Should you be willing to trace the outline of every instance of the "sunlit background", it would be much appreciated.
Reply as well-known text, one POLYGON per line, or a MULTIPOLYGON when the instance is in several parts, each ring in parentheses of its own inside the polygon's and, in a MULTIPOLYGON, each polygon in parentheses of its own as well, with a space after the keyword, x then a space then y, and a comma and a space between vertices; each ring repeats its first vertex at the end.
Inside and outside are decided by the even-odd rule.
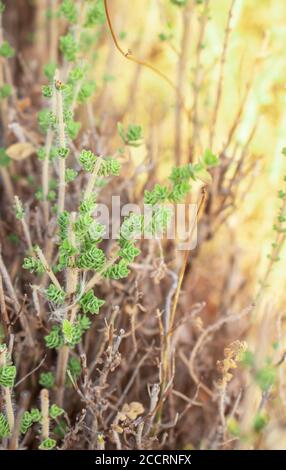
MULTIPOLYGON (((260 282, 269 266, 269 255, 275 236, 273 227, 281 202, 276 194, 285 188, 286 160, 281 151, 286 145, 285 54, 286 32, 286 2, 281 0, 177 0, 108 0, 113 36, 105 21, 98 29, 97 33, 84 39, 86 45, 85 56, 90 64, 89 77, 96 81, 97 87, 91 102, 77 111, 77 118, 82 120, 86 128, 94 126, 100 136, 102 148, 109 155, 118 148, 117 122, 141 124, 144 130, 144 145, 130 150, 132 159, 123 169, 127 180, 141 164, 150 170, 141 172, 131 195, 140 200, 145 186, 154 182, 165 182, 173 166, 199 161, 205 150, 210 148, 220 159, 220 166, 212 171, 212 183, 207 185, 209 205, 200 222, 199 245, 192 257, 192 270, 184 285, 185 295, 182 305, 187 308, 189 304, 207 299, 208 311, 205 321, 209 323, 222 311, 238 311, 253 302, 260 288, 260 282)), ((17 20, 8 2, 7 11, 11 27, 6 33, 12 44, 21 51, 21 66, 14 66, 13 73, 21 91, 38 76, 31 98, 31 105, 39 109, 41 84, 46 82, 42 72, 44 64, 51 59, 51 32, 55 26, 46 9, 46 4, 53 8, 55 1, 20 2, 17 20), (33 10, 33 31, 29 31, 28 17, 23 19, 23 34, 15 38, 15 31, 22 11, 26 16, 25 3, 33 10), (18 70, 27 70, 24 78, 18 70)), ((249 322, 239 331, 262 366, 270 355, 272 362, 278 362, 285 349, 285 246, 280 253, 280 260, 275 262, 249 322)), ((271 424, 267 430, 263 444, 267 448, 286 448, 284 372, 281 368, 278 391, 270 406, 271 424)), ((248 416, 252 419, 260 399, 260 392, 247 369, 245 375, 249 387, 243 399, 241 426, 247 432, 249 427, 248 416)), ((183 254, 177 253, 175 259, 169 259, 166 249, 166 259, 177 270, 183 254)), ((191 197, 192 203, 198 200, 199 186, 195 184, 191 197)), ((59 34, 66 30, 66 23, 61 20, 57 23, 59 34)), ((21 163, 16 162, 14 168, 21 174, 21 163)), ((85 142, 83 133, 77 146, 85 142)), ((184 435, 184 446, 190 445, 184 435)))

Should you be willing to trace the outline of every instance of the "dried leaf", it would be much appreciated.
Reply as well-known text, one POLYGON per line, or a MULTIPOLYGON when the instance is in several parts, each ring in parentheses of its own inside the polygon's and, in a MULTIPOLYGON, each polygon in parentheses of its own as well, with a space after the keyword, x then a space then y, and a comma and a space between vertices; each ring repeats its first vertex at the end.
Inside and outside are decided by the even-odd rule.
POLYGON ((144 412, 144 408, 142 404, 139 402, 131 402, 129 405, 127 404, 124 405, 122 409, 122 413, 123 413, 131 420, 135 420, 138 416, 144 412))
POLYGON ((16 143, 7 148, 6 152, 8 156, 12 159, 17 161, 21 161, 29 157, 36 152, 36 150, 34 146, 30 143, 16 143))
POLYGON ((28 97, 26 97, 17 101, 17 104, 19 111, 23 112, 27 109, 31 107, 31 99, 28 97))
POLYGON ((114 423, 111 425, 111 426, 114 431, 120 434, 123 433, 123 428, 120 426, 114 423))

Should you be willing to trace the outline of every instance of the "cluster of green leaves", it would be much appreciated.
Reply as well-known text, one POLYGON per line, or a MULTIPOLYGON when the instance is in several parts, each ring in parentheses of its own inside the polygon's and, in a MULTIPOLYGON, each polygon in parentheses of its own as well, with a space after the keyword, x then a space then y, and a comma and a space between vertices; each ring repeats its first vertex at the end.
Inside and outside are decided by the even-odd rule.
POLYGON ((55 306, 63 305, 65 300, 65 294, 64 290, 58 288, 53 284, 51 283, 47 289, 45 290, 45 294, 48 301, 52 302, 55 306))
POLYGON ((55 159, 56 158, 58 154, 57 150, 58 149, 54 146, 51 147, 48 157, 46 154, 46 150, 45 147, 39 147, 37 153, 38 158, 40 161, 44 161, 47 156, 51 161, 55 159))
MULTIPOLYGON (((73 380, 75 380, 80 376, 81 372, 81 366, 79 361, 76 357, 72 356, 69 360, 68 367, 68 373, 66 377, 66 381, 67 385, 71 384, 69 377, 69 375, 71 376, 73 380)), ((40 375, 39 380, 39 384, 44 388, 52 390, 55 386, 55 375, 50 371, 46 372, 42 372, 40 375)), ((55 404, 52 409, 53 411, 55 407, 55 404)))
POLYGON ((4 365, 0 367, 0 385, 4 387, 11 388, 13 387, 16 375, 16 367, 13 365, 4 365))
POLYGON ((81 297, 80 301, 80 305, 82 308, 84 313, 98 314, 100 309, 102 305, 104 305, 105 301, 100 299, 95 296, 93 290, 91 289, 85 294, 81 297))
POLYGON ((170 41, 173 39, 174 35, 173 27, 171 22, 167 22, 165 31, 161 31, 163 32, 159 33, 159 37, 160 41, 170 41))
POLYGON ((129 274, 128 263, 125 259, 121 259, 116 263, 111 266, 105 271, 104 276, 107 278, 111 279, 116 280, 128 277, 129 274))
MULTIPOLYGON (((31 411, 25 411, 22 417, 20 427, 20 433, 25 434, 31 428, 33 424, 41 422, 42 418, 42 414, 40 410, 34 407, 31 411)), ((49 410, 49 415, 51 419, 55 420, 59 417, 64 414, 64 410, 56 405, 57 404, 52 404, 49 410)), ((39 449, 43 449, 48 450, 54 448, 56 444, 55 439, 47 438, 40 444, 39 449)), ((5 422, 3 422, 3 429, 5 432, 5 422)), ((1 432, 1 416, 0 418, 0 434, 1 432)))
MULTIPOLYGON (((263 365, 258 367, 256 361, 255 355, 251 350, 246 350, 243 354, 242 361, 245 367, 249 368, 254 380, 261 390, 262 393, 267 393, 275 384, 277 380, 277 368, 274 363, 273 359, 267 356, 263 365)), ((252 429, 254 432, 259 434, 265 427, 269 423, 269 418, 267 414, 264 410, 260 410, 254 418, 252 425, 252 429)), ((273 344, 273 349, 275 350, 278 344, 273 344)), ((243 437, 241 433, 238 433, 239 437, 243 437)), ((238 422, 237 425, 238 428, 238 422)))
POLYGON ((133 147, 138 147, 142 145, 143 139, 143 130, 141 126, 132 124, 128 125, 127 130, 125 130, 122 124, 118 122, 118 132, 124 144, 125 145, 133 147))
MULTIPOLYGON (((87 5, 80 5, 76 2, 72 0, 63 0, 59 7, 58 14, 67 20, 70 26, 66 34, 60 37, 59 43, 59 47, 64 57, 71 65, 67 82, 64 87, 65 91, 65 103, 67 107, 74 101, 80 104, 84 102, 91 97, 96 88, 96 83, 93 79, 88 79, 88 72, 92 64, 82 60, 82 53, 86 52, 85 48, 86 43, 90 44, 96 36, 94 29, 105 21, 104 9, 102 0, 91 2, 87 5), (82 23, 78 23, 79 18, 82 18, 82 23), (74 28, 74 24, 77 24, 77 28, 74 28)), ((77 133, 79 129, 79 124, 71 120, 66 124, 68 134, 72 139, 76 138, 77 133)), ((47 77, 51 80, 54 75, 54 70, 51 63, 45 69, 47 77)), ((51 91, 46 88, 46 97, 51 97, 51 91)))
POLYGON ((153 206, 157 204, 161 204, 166 202, 177 203, 183 202, 186 196, 191 189, 190 180, 196 181, 197 180, 203 180, 210 178, 208 171, 208 169, 217 165, 219 161, 216 155, 214 155, 208 148, 199 162, 195 164, 190 163, 181 167, 174 167, 169 178, 171 182, 171 188, 157 184, 152 191, 145 191, 144 196, 144 202, 153 206))
POLYGON ((129 263, 132 263, 136 257, 140 254, 140 249, 135 246, 130 240, 127 240, 123 238, 121 238, 119 242, 120 247, 119 256, 124 260, 129 263))
POLYGON ((40 274, 45 272, 45 269, 41 261, 36 258, 32 256, 28 257, 25 257, 24 260, 23 264, 23 268, 28 270, 32 273, 36 273, 40 274))
POLYGON ((54 404, 50 406, 49 414, 52 419, 56 419, 60 416, 64 414, 64 409, 63 409, 55 404, 54 404))
POLYGON ((10 85, 8 84, 4 84, 0 89, 0 100, 2 100, 12 95, 12 89, 10 85))
MULTIPOLYGON (((6 388, 12 389, 13 388, 16 375, 16 367, 10 363, 8 354, 6 346, 3 344, 0 345, 1 353, 6 355, 5 359, 6 363, 0 367, 0 386, 6 388)), ((42 415, 41 411, 37 408, 33 408, 29 411, 25 411, 22 416, 20 424, 20 431, 22 435, 26 434, 29 429, 36 423, 40 423, 42 419, 42 415)), ((0 438, 5 438, 10 437, 11 433, 9 426, 8 420, 2 411, 0 414, 0 438)), ((63 409, 54 404, 50 408, 49 412, 50 418, 55 420, 64 413, 63 409)), ((46 386, 51 379, 51 373, 41 374, 40 382, 46 386)))
POLYGON ((63 0, 59 8, 59 13, 60 15, 65 17, 70 23, 77 23, 78 13, 75 2, 72 0, 63 0))
MULTIPOLYGON (((84 27, 89 28, 101 24, 105 21, 105 15, 104 8, 102 0, 97 0, 88 5, 86 16, 84 23, 84 27)), ((59 8, 58 12, 61 16, 66 18, 68 22, 72 24, 77 23, 79 12, 76 4, 74 0, 63 0, 59 8)))
POLYGON ((0 416, 0 438, 5 438, 10 436, 10 430, 9 426, 8 421, 4 414, 1 411, 0 416))
POLYGON ((15 51, 14 50, 11 46, 8 41, 3 41, 1 45, 0 46, 0 56, 4 58, 11 58, 15 55, 15 51))
POLYGON ((0 167, 7 167, 11 161, 11 159, 8 155, 5 149, 6 148, 1 147, 0 150, 0 167))
POLYGON ((78 315, 76 321, 72 324, 68 319, 64 319, 61 325, 53 325, 51 330, 49 334, 45 336, 46 346, 51 349, 58 348, 62 347, 65 344, 69 345, 69 347, 74 348, 81 340, 82 335, 90 328, 91 322, 86 315, 78 315))
MULTIPOLYGON (((53 201, 55 201, 56 197, 57 182, 53 179, 50 179, 49 182, 49 190, 47 195, 47 199, 52 202, 53 201)), ((43 189, 42 187, 38 187, 35 193, 35 196, 38 201, 42 201, 43 199, 43 189)))
MULTIPOLYGON (((53 83, 53 77, 50 85, 43 86, 42 92, 44 97, 48 99, 52 97, 55 92, 54 87, 56 86, 58 92, 62 93, 64 108, 64 122, 66 137, 72 140, 76 139, 80 129, 81 124, 73 119, 73 111, 71 105, 75 95, 78 96, 74 89, 77 86, 74 83, 74 87, 70 84, 58 84, 53 83)), ((41 131, 45 133, 50 129, 57 131, 58 127, 58 123, 57 116, 48 108, 43 108, 38 114, 38 120, 41 131)), ((69 151, 68 147, 63 148, 53 145, 48 156, 44 148, 40 148, 38 151, 38 155, 41 160, 48 158, 52 160, 56 157, 63 158, 67 158, 69 151)))
POLYGON ((56 444, 56 440, 53 439, 49 437, 42 441, 39 447, 39 450, 51 450, 55 448, 56 444))
POLYGON ((68 230, 70 218, 70 215, 68 211, 65 211, 60 214, 59 215, 57 220, 58 224, 59 234, 60 239, 62 242, 67 239, 68 234, 68 230))
MULTIPOLYGON (((70 27, 60 39, 59 46, 65 60, 70 63, 69 73, 65 84, 54 80, 57 64, 51 63, 47 64, 44 71, 49 83, 42 87, 43 97, 47 100, 53 100, 55 93, 61 93, 63 98, 65 135, 67 142, 66 146, 59 146, 57 140, 53 142, 48 155, 46 153, 47 146, 38 148, 38 160, 66 159, 69 154, 69 139, 75 140, 82 124, 74 120, 75 103, 81 104, 90 99, 96 88, 96 82, 88 78, 89 66, 82 61, 82 51, 94 36, 92 28, 105 22, 104 6, 102 0, 89 2, 86 6, 72 0, 63 0, 60 4, 57 14, 69 21, 70 27), (85 16, 83 23, 74 28, 80 16, 79 8, 85 8, 85 16)), ((83 270, 104 271, 106 260, 105 253, 96 245, 102 241, 105 227, 95 221, 91 215, 96 206, 94 195, 80 202, 77 218, 74 226, 70 228, 70 213, 66 211, 58 215, 59 251, 59 265, 51 267, 54 272, 71 268, 83 270), (74 246, 69 242, 68 235, 70 229, 74 230, 75 238, 74 246)), ((47 348, 58 348, 66 344, 72 348, 80 341, 82 336, 91 326, 91 322, 86 314, 98 314, 104 302, 96 297, 91 289, 80 297, 79 305, 85 314, 79 314, 73 323, 66 319, 60 324, 53 325, 51 331, 45 338, 47 348)), ((57 136, 59 125, 58 119, 50 106, 39 112, 38 118, 40 127, 44 134, 53 129, 57 136)), ((107 177, 120 175, 120 163, 111 157, 101 158, 98 177, 107 177)), ((65 303, 67 293, 52 282, 44 292, 47 300, 57 307, 65 303)), ((0 386, 13 388, 17 368, 8 362, 0 368, 0 386)), ((25 434, 34 423, 39 423, 42 418, 40 410, 35 408, 23 414, 20 427, 21 433, 25 434)), ((24 258, 23 267, 33 273, 40 274, 45 271, 45 267, 35 254, 24 258)), ((41 386, 52 389, 55 384, 55 376, 49 371, 40 374, 39 382, 41 386)), ((76 379, 81 373, 80 363, 75 357, 71 357, 68 366, 69 377, 76 379)), ((10 435, 9 425, 5 413, 0 413, 0 437, 6 437, 10 435)), ((0 44, 0 56, 7 59, 14 56, 14 50, 6 40, 0 44)), ((39 448, 48 450, 56 447, 56 441, 50 437, 41 442, 39 448)), ((53 202, 56 198, 57 183, 50 179, 48 199, 53 202)), ((53 404, 50 408, 50 418, 58 419, 65 411, 53 404)), ((66 168, 65 177, 66 183, 72 182, 78 174, 73 168, 66 168)), ((7 166, 11 161, 4 148, 0 150, 0 166, 7 166)), ((12 91, 8 83, 0 88, 0 100, 9 97, 12 91)), ((20 201, 16 200, 16 217, 21 221, 24 216, 24 210, 20 201)), ((40 187, 36 192, 36 197, 39 201, 44 198, 40 187)), ((0 0, 0 15, 4 10, 4 5, 0 0)), ((90 165, 95 157, 92 153, 90 165)), ((65 429, 65 422, 61 430, 65 429)))
MULTIPOLYGON (((7 348, 5 344, 0 344, 0 352, 1 356, 5 354, 5 359, 4 363, 0 368, 0 387, 11 389, 13 388, 16 375, 16 368, 10 361, 9 355, 7 351, 7 348)), ((8 420, 2 411, 0 414, 0 438, 5 438, 10 436, 11 434, 9 425, 8 420)))
MULTIPOLYGON (((113 158, 109 157, 110 158, 101 159, 100 166, 98 170, 98 175, 103 177, 114 176, 118 176, 120 173, 121 166, 119 161, 113 158)), ((79 157, 79 161, 83 169, 87 172, 92 173, 97 165, 98 159, 92 151, 88 150, 82 150, 79 157)))
POLYGON ((190 180, 194 181, 201 180, 204 182, 211 179, 211 176, 208 170, 217 165, 219 161, 217 157, 210 150, 206 150, 199 162, 195 164, 190 163, 181 167, 174 167, 169 178, 170 185, 166 186, 156 184, 151 191, 145 189, 144 196, 144 203, 152 208, 152 216, 148 225, 146 223, 144 229, 146 234, 156 235, 164 233, 169 224, 173 214, 172 209, 164 204, 169 203, 182 203, 185 199, 191 188, 190 180))
POLYGON ((89 6, 86 19, 85 26, 89 28, 94 26, 103 24, 105 21, 105 11, 104 7, 103 0, 97 0, 97 1, 89 6))
POLYGON ((80 375, 81 373, 81 366, 80 362, 77 358, 72 356, 69 360, 68 367, 68 373, 66 379, 67 384, 69 385, 71 384, 70 377, 71 377, 74 382, 80 375))
POLYGON ((271 357, 267 357, 263 366, 259 368, 256 363, 255 356, 253 352, 248 349, 243 355, 243 359, 242 361, 244 365, 250 369, 253 375, 255 381, 264 393, 271 387, 271 386, 275 384, 277 377, 277 368, 273 365, 273 361, 271 357))
POLYGON ((132 212, 129 216, 125 218, 121 225, 120 230, 120 239, 126 240, 130 240, 140 238, 144 224, 144 219, 143 215, 132 212))
POLYGON ((106 260, 105 255, 102 249, 96 247, 96 246, 92 246, 89 248, 80 255, 77 262, 77 266, 82 269, 92 269, 96 271, 101 271, 104 265, 106 260))
POLYGON ((71 62, 75 62, 77 54, 79 51, 79 46, 73 34, 74 33, 69 32, 68 33, 60 38, 60 49, 63 54, 63 55, 67 61, 71 62))
POLYGON ((18 198, 15 198, 15 204, 14 208, 15 212, 15 215, 18 220, 22 220, 24 218, 24 214, 25 214, 23 206, 21 202, 18 198))
POLYGON ((256 434, 260 434, 264 429, 267 425, 269 421, 269 417, 265 411, 261 411, 256 414, 253 419, 251 429, 248 433, 244 433, 241 429, 240 425, 237 419, 233 417, 227 420, 227 428, 229 433, 233 436, 240 439, 241 441, 250 442, 255 438, 256 434))
POLYGON ((39 383, 41 386, 47 389, 51 389, 54 387, 55 383, 55 377, 53 373, 49 371, 50 372, 44 372, 40 374, 39 383))
POLYGON ((26 433, 31 426, 35 423, 39 423, 42 419, 42 415, 39 409, 35 408, 34 408, 30 410, 32 411, 25 411, 23 414, 20 427, 20 430, 22 434, 26 434, 26 433))

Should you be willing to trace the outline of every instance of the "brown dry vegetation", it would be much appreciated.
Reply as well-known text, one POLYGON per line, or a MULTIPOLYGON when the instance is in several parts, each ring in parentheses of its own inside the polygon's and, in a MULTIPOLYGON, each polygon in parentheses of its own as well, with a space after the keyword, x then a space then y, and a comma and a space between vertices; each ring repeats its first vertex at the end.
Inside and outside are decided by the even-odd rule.
MULTIPOLYGON (((215 1, 189 2, 183 7, 177 7, 168 0, 132 1, 107 0, 111 23, 100 24, 85 58, 93 63, 89 75, 97 81, 97 90, 88 102, 76 108, 76 120, 82 123, 80 133, 71 146, 68 166, 78 168, 75 158, 83 148, 90 148, 98 155, 113 155, 120 146, 117 122, 141 124, 144 130, 144 144, 138 148, 126 147, 121 157, 122 173, 99 192, 99 201, 110 205, 111 195, 120 195, 122 203, 142 203, 144 190, 165 182, 173 167, 197 161, 207 147, 221 160, 204 185, 195 183, 188 201, 199 204, 197 248, 188 252, 180 251, 174 240, 141 241, 141 253, 131 265, 128 279, 99 280, 95 292, 105 303, 82 340, 70 353, 81 362, 81 375, 62 391, 59 381, 49 392, 49 400, 64 407, 65 436, 49 431, 60 449, 285 449, 285 336, 283 260, 277 263, 272 258, 283 257, 284 234, 271 231, 279 207, 276 194, 283 186, 283 127, 285 123, 284 84, 285 60, 282 56, 286 8, 278 1, 215 1), (271 243, 277 235, 277 245, 271 253, 271 243), (158 35, 163 31, 167 38, 160 41, 158 35)), ((56 251, 55 213, 42 202, 35 200, 35 193, 42 184, 42 163, 35 153, 46 137, 39 131, 37 113, 46 104, 40 90, 47 82, 42 70, 48 61, 57 60, 61 77, 67 65, 57 47, 58 37, 66 32, 67 22, 62 18, 47 19, 47 8, 57 8, 57 0, 8 0, 0 32, 16 50, 15 58, 0 60, 1 80, 12 85, 12 95, 1 102, 1 145, 11 157, 9 165, 1 168, 0 272, 1 342, 6 343, 18 372, 12 398, 16 425, 11 438, 2 440, 2 448, 39 448, 40 425, 33 426, 24 437, 19 433, 19 424, 25 410, 40 406, 45 399, 39 380, 41 372, 57 373, 59 350, 46 348, 44 338, 51 326, 50 307, 41 292, 48 282, 47 274, 40 278, 21 268, 30 244, 41 246, 48 260, 52 261, 56 251), (24 203, 25 224, 15 218, 14 195, 24 203)), ((81 174, 66 190, 66 209, 73 211, 79 200, 87 179, 81 174)), ((103 247, 109 253, 112 243, 105 240, 103 247)), ((56 177, 59 170, 56 163, 50 170, 56 177)), ((5 415, 5 398, 2 390, 1 405, 5 415)))

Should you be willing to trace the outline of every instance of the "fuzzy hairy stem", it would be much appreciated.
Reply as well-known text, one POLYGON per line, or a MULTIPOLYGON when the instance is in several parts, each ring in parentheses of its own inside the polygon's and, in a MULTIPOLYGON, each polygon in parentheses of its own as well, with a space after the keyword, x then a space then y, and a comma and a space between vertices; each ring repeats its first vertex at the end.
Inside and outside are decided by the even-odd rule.
POLYGON ((22 417, 28 406, 30 398, 30 393, 25 391, 26 392, 22 392, 20 399, 20 405, 16 418, 13 432, 10 441, 9 446, 9 450, 17 450, 19 447, 19 439, 21 435, 20 430, 21 425, 22 417))
MULTIPOLYGON (((76 291, 77 287, 78 279, 78 269, 74 267, 69 267, 71 268, 67 268, 66 287, 66 291, 69 296, 73 296, 76 291)), ((72 212, 71 214, 68 235, 68 239, 72 246, 75 246, 76 241, 74 229, 74 225, 76 220, 76 212, 72 212)), ((71 258, 72 265, 74 261, 74 257, 71 258)))
POLYGON ((86 189, 84 195, 84 199, 86 199, 90 197, 92 193, 98 174, 99 170, 101 165, 102 159, 101 157, 98 157, 93 172, 90 176, 86 189))
MULTIPOLYGON (((9 427, 10 432, 12 435, 14 428, 15 420, 14 416, 14 412, 12 402, 11 389, 8 387, 2 387, 3 389, 3 393, 5 410, 9 427)), ((0 357, 0 367, 5 365, 6 363, 6 356, 7 350, 5 346, 5 349, 1 352, 0 357)))
MULTIPOLYGON (((28 225, 26 221, 25 217, 24 215, 21 219, 22 229, 23 227, 24 236, 26 240, 29 249, 31 252, 33 248, 31 239, 30 232, 28 225)), ((18 196, 14 196, 15 206, 18 207, 22 207, 22 204, 18 196)))
MULTIPOLYGON (((64 345, 59 352, 57 367, 56 377, 57 387, 57 402, 60 407, 63 403, 65 382, 69 356, 69 345, 64 345)), ((75 294, 77 288, 78 278, 78 268, 67 268, 66 287, 66 292, 69 298, 72 298, 75 294)), ((68 237, 70 242, 74 247, 75 244, 75 234, 73 228, 74 224, 76 220, 76 214, 74 211, 71 215, 68 237)), ((78 307, 79 306, 75 305, 68 312, 68 318, 71 323, 74 323, 78 307)))
MULTIPOLYGON (((48 129, 45 146, 45 156, 42 167, 42 182, 43 194, 43 198, 44 220, 47 225, 49 221, 49 203, 48 199, 49 183, 49 158, 54 137, 54 132, 52 129, 48 129)), ((55 114, 55 93, 53 93, 53 101, 52 110, 55 114)))
POLYGON ((4 394, 5 408, 8 422, 9 426, 10 432, 13 433, 15 421, 12 400, 11 392, 10 388, 6 387, 4 389, 4 394))
POLYGON ((224 387, 220 390, 219 397, 219 413, 221 422, 221 426, 222 428, 221 430, 222 440, 223 442, 226 438, 226 426, 225 407, 226 391, 226 387, 224 387))
POLYGON ((57 371, 56 376, 57 390, 56 401, 59 406, 62 406, 64 397, 64 393, 65 379, 67 368, 69 356, 69 346, 65 345, 60 349, 57 364, 57 371))
POLYGON ((36 253, 39 259, 42 263, 45 269, 45 270, 53 283, 58 289, 61 289, 61 286, 59 282, 54 274, 45 257, 41 249, 37 246, 35 249, 35 253, 36 253))
MULTIPOLYGON (((63 98, 61 89, 56 87, 56 111, 58 123, 58 130, 59 146, 62 148, 66 148, 65 129, 64 117, 63 110, 63 98)), ((65 188, 66 190, 65 173, 66 165, 65 158, 59 157, 59 182, 58 186, 59 190, 58 197, 58 213, 63 213, 65 206, 65 188)), ((55 81, 59 80, 59 74, 57 70, 55 77, 55 81)))
POLYGON ((25 219, 25 217, 21 219, 21 221, 22 225, 24 234, 29 250, 32 251, 33 249, 30 233, 29 228, 25 219))
POLYGON ((49 393, 47 389, 42 389, 41 392, 40 396, 41 402, 41 407, 42 419, 41 424, 42 426, 41 431, 42 439, 44 440, 48 438, 49 436, 49 393))
POLYGON ((2 276, 0 272, 0 301, 1 321, 0 319, 3 328, 4 334, 6 338, 7 339, 9 331, 9 320, 8 313, 6 305, 3 287, 3 285, 2 276))

